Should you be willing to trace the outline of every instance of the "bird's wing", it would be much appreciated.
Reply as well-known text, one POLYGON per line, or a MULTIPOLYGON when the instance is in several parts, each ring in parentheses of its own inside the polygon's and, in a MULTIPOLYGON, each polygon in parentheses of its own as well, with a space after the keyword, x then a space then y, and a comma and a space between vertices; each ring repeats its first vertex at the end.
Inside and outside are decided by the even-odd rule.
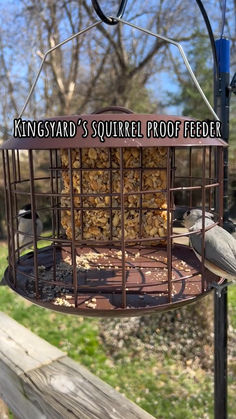
MULTIPOLYGON (((225 241, 226 239, 229 246, 232 251, 235 258, 236 258, 236 241, 234 237, 227 231, 222 228, 217 226, 217 229, 221 228, 221 230, 223 230, 223 235, 225 241)), ((220 232, 222 233, 222 231, 220 232)))
POLYGON ((235 239, 229 232, 218 226, 215 227, 218 233, 220 230, 220 235, 225 242, 227 241, 227 243, 231 250, 235 258, 236 258, 236 241, 235 239))
MULTIPOLYGON (((223 270, 227 272, 231 275, 236 275, 236 248, 235 244, 232 240, 236 241, 229 233, 220 227, 217 226, 205 232, 205 258, 209 261, 223 270)), ((193 248, 201 255, 202 236, 199 232, 190 236, 190 241, 193 248)))

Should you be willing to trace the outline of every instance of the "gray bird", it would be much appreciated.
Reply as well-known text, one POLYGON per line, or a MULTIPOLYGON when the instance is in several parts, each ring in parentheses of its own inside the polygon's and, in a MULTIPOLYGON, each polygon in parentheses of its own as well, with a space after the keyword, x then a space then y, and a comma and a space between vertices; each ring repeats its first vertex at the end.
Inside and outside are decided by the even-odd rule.
MULTIPOLYGON (((23 233, 34 235, 33 234, 32 215, 31 208, 31 204, 27 204, 19 210, 18 217, 18 229, 23 234, 19 233, 19 246, 21 251, 26 248, 30 247, 32 244, 32 238, 31 238, 23 233)), ((42 232, 43 230, 43 225, 41 220, 37 212, 35 213, 36 223, 36 233, 38 237, 42 232)), ((15 236, 15 246, 17 246, 17 233, 15 236)))
MULTIPOLYGON (((225 230, 217 225, 205 232, 205 261, 204 263, 205 267, 218 276, 232 281, 236 281, 236 240, 225 230)), ((183 217, 185 226, 191 233, 202 228, 202 210, 196 209, 186 211, 183 217)), ((201 261, 202 234, 200 232, 190 235, 190 243, 197 257, 201 261)), ((213 224, 214 224, 213 218, 213 214, 205 211, 205 228, 213 224)))

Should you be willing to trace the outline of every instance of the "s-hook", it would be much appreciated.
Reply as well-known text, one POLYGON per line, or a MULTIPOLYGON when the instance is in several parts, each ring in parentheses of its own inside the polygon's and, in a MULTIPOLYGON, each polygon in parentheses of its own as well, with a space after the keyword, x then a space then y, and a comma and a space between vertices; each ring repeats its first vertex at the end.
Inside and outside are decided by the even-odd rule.
MULTIPOLYGON (((97 14, 102 21, 110 25, 114 25, 118 23, 118 21, 113 17, 106 16, 103 12, 97 0, 92 0, 92 3, 97 14)), ((118 18, 122 18, 125 10, 126 5, 128 0, 121 0, 121 1, 116 17, 118 18)))

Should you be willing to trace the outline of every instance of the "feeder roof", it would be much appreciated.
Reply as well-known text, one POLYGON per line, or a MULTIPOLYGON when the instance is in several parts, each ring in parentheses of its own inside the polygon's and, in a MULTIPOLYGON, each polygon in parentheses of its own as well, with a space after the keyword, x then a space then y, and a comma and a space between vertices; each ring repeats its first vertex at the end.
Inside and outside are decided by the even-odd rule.
MULTIPOLYGON (((60 116, 47 119, 41 121, 41 128, 45 126, 45 122, 48 121, 48 127, 54 120, 60 125, 63 131, 61 138, 50 136, 41 137, 37 135, 33 138, 32 136, 11 138, 3 143, 1 149, 20 149, 31 150, 74 148, 103 147, 151 147, 158 146, 175 147, 198 146, 202 147, 207 146, 221 146, 226 147, 227 143, 220 138, 212 138, 209 136, 197 138, 195 135, 192 139, 190 127, 196 128, 196 125, 202 122, 191 118, 166 115, 142 114, 107 113, 103 114, 97 114, 64 116, 60 116), (115 121, 121 121, 120 127, 109 139, 104 133, 103 142, 98 136, 92 137, 92 134, 98 134, 98 128, 100 123, 100 135, 103 131, 102 125, 99 121, 104 121, 108 128, 115 130, 118 126, 115 121), (74 137, 71 138, 68 125, 70 120, 76 127, 74 137), (133 127, 133 138, 124 138, 129 136, 133 127), (86 127, 88 132, 85 131, 83 121, 87 121, 86 127), (179 126, 178 136, 176 134, 175 128, 179 126), (168 128, 170 136, 174 135, 172 139, 168 134, 168 128), (83 122, 78 124, 79 119, 83 122), (146 136, 149 131, 150 137, 146 136), (161 138, 160 134, 164 135, 161 138), (162 133, 160 132, 162 126, 162 133)), ((23 121, 26 128, 29 121, 23 121)), ((219 120, 211 123, 220 124, 219 120)))

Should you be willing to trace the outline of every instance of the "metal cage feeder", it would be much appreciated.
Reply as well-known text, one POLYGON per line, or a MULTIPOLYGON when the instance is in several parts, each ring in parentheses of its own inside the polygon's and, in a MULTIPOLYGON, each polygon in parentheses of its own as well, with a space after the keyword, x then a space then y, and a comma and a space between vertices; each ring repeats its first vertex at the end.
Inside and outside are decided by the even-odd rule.
POLYGON ((191 232, 175 229, 175 208, 186 204, 190 209, 199 204, 203 211, 212 210, 215 214, 219 224, 222 220, 223 184, 223 151, 225 144, 221 139, 203 138, 184 138, 183 131, 184 118, 161 115, 134 114, 121 108, 112 108, 99 114, 69 116, 52 120, 76 121, 80 118, 88 120, 88 127, 94 121, 141 121, 144 139, 111 137, 102 142, 97 138, 83 138, 80 126, 74 138, 13 138, 5 142, 2 147, 5 187, 9 259, 9 265, 5 273, 5 280, 12 289, 32 302, 50 309, 75 314, 93 316, 132 316, 172 309, 195 301, 210 291, 212 283, 220 283, 224 281, 205 269, 186 242, 191 232), (171 121, 181 120, 179 138, 145 138, 144 128, 148 121, 171 121), (33 234, 29 235, 19 230, 19 208, 26 202, 31 203, 33 234), (50 235, 37 235, 36 213, 44 220, 50 220, 48 227, 50 235), (19 241, 25 234, 33 244, 33 250, 22 256, 19 241), (203 170, 199 176, 199 165, 203 170))

